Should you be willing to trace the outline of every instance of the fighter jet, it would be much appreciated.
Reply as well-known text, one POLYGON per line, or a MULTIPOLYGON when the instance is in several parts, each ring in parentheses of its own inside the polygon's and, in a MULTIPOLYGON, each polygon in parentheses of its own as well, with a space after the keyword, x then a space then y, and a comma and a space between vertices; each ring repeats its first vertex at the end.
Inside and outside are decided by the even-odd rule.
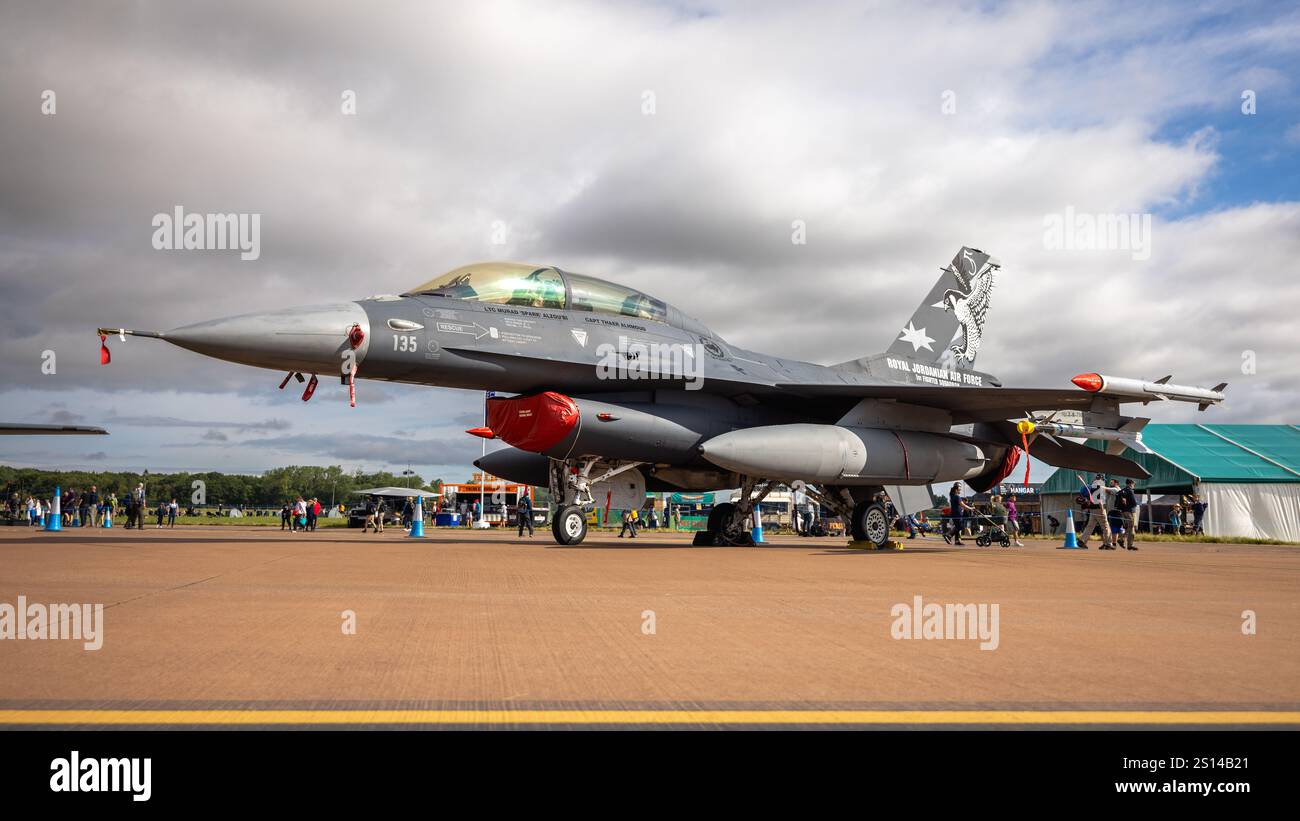
POLYGON ((33 424, 0 422, 0 435, 108 435, 107 431, 100 427, 90 426, 33 424))
POLYGON ((738 348, 680 309, 632 288, 548 266, 492 261, 461 267, 402 293, 314 307, 281 309, 200 323, 162 332, 100 328, 101 343, 110 335, 154 337, 211 357, 285 372, 280 389, 296 378, 310 400, 322 375, 338 375, 356 404, 358 378, 495 392, 487 401, 486 425, 468 432, 507 444, 474 464, 509 481, 548 487, 559 506, 553 518, 553 536, 562 546, 580 543, 587 533, 586 511, 594 506, 640 507, 647 491, 705 491, 740 487, 739 501, 716 505, 695 544, 747 544, 754 506, 779 485, 796 487, 846 521, 854 538, 880 547, 890 538, 885 495, 900 513, 931 507, 930 485, 965 481, 975 491, 987 490, 1011 474, 1026 451, 1050 465, 1143 478, 1147 471, 1117 453, 1085 446, 1065 436, 1137 443, 1145 420, 1120 414, 1120 405, 1133 402, 1189 401, 1203 408, 1222 401, 1224 384, 1208 389, 1091 374, 1075 376, 1071 388, 1013 388, 974 368, 1000 263, 981 250, 963 246, 883 353, 834 364, 817 364, 738 348), (1063 410, 1079 417, 1069 425, 1052 421, 1063 410))

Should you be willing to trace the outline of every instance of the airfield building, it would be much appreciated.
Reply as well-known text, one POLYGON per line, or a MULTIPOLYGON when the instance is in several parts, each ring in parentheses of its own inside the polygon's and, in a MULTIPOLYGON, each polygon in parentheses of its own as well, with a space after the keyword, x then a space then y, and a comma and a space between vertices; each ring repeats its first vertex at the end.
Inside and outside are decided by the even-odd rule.
MULTIPOLYGON (((1151 473, 1150 479, 1137 479, 1136 488, 1142 505, 1140 530, 1149 530, 1153 525, 1164 526, 1170 510, 1187 494, 1196 494, 1208 505, 1202 525, 1206 535, 1300 541, 1300 425, 1151 424, 1143 431, 1143 441, 1153 452, 1145 455, 1126 448, 1122 456, 1139 463, 1151 473)), ((1064 520, 1064 511, 1074 508, 1079 482, 1073 469, 1059 469, 1044 484, 1041 494, 1043 511, 1064 520)), ((1101 443, 1089 442, 1089 447, 1101 447, 1101 443)))

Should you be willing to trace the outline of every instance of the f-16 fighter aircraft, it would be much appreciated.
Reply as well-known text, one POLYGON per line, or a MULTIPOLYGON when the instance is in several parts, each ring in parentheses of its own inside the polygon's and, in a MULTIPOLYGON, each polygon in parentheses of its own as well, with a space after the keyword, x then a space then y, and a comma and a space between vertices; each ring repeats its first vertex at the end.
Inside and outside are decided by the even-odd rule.
POLYGON ((107 431, 100 427, 84 426, 32 424, 0 422, 0 435, 107 435, 107 431))
POLYGON ((560 544, 578 544, 587 532, 585 509, 595 506, 640 507, 647 491, 697 491, 740 487, 739 501, 716 505, 696 544, 746 544, 754 506, 778 485, 794 485, 846 520, 854 538, 883 546, 890 534, 884 494, 903 512, 931 507, 929 484, 963 481, 979 492, 1009 476, 1025 450, 1052 466, 1145 478, 1146 470, 1118 454, 1138 443, 1144 419, 1120 415, 1121 403, 1174 400, 1206 406, 1223 401, 1223 385, 1207 389, 1093 374, 1076 375, 1072 388, 1010 388, 975 367, 999 262, 978 249, 962 247, 884 353, 826 366, 732 347, 700 321, 656 298, 614 283, 545 266, 495 262, 467 265, 398 295, 236 316, 160 332, 100 328, 100 336, 151 336, 215 358, 287 372, 280 387, 311 374, 302 398, 310 399, 321 374, 339 374, 355 405, 357 377, 512 394, 487 399, 487 425, 469 432, 507 444, 474 464, 509 481, 547 486, 560 506, 553 517, 553 534, 560 544), (1104 439, 1108 450, 1092 449, 1064 437, 1104 439), (1082 418, 1070 423, 1054 421, 1062 410, 1082 418))

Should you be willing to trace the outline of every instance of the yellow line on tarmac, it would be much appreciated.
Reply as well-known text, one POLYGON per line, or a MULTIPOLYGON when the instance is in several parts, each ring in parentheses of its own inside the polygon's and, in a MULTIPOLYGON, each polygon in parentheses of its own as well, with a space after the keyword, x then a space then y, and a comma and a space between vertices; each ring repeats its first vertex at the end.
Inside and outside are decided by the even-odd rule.
POLYGON ((370 725, 389 724, 463 725, 973 725, 1300 725, 1300 711, 1225 711, 949 710, 582 710, 567 709, 365 710, 238 710, 222 709, 166 710, 12 709, 0 711, 0 724, 55 726, 78 725, 370 725))

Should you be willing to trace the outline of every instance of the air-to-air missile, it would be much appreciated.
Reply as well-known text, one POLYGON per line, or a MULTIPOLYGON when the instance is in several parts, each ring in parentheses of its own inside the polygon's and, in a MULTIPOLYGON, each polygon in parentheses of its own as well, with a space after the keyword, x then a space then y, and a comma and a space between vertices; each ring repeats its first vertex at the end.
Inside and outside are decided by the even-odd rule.
POLYGON ((1020 420, 1017 424, 1017 431, 1026 436, 1038 434, 1049 438, 1058 437, 1077 438, 1107 441, 1107 453, 1118 455, 1127 447, 1139 453, 1148 453, 1152 451, 1142 442, 1141 431, 1150 420, 1145 418, 1136 418, 1128 420, 1118 428, 1109 428, 1091 425, 1063 423, 1033 419, 1020 420))
POLYGON ((1228 383, 1221 383, 1210 389, 1193 386, 1170 384, 1171 374, 1153 382, 1131 378, 1115 377, 1094 373, 1085 373, 1072 377, 1073 384, 1089 392, 1131 397, 1146 403, 1152 400, 1170 400, 1198 403, 1198 410, 1204 410, 1211 405, 1222 402, 1225 398, 1222 392, 1228 383))

